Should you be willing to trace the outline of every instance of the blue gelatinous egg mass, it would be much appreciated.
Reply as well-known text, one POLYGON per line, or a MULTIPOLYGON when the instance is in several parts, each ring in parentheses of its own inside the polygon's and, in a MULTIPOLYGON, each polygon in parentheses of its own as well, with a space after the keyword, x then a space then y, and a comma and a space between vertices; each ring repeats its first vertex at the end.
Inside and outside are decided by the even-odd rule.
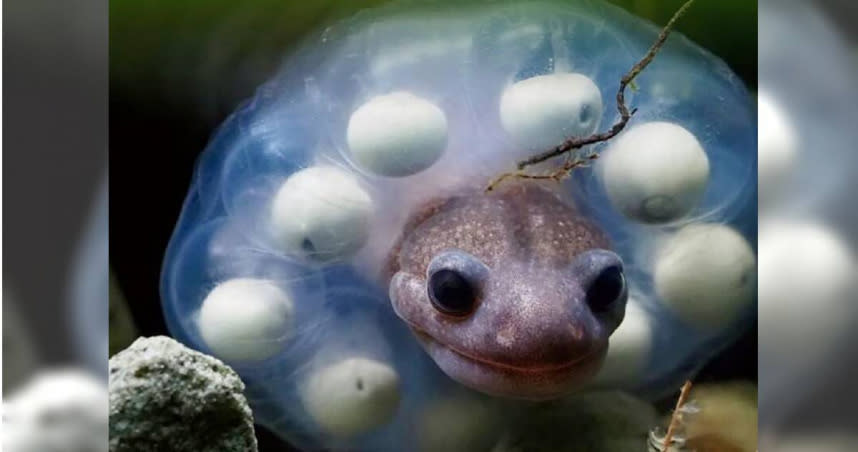
MULTIPOLYGON (((281 70, 221 126, 200 158, 165 259, 160 287, 170 332, 185 343, 223 359, 243 376, 256 418, 295 444, 309 449, 400 450, 396 445, 416 443, 419 450, 471 450, 494 441, 526 407, 459 376, 471 368, 446 368, 424 351, 425 334, 390 304, 393 292, 439 306, 438 294, 460 297, 447 305, 465 307, 453 326, 484 335, 488 329, 467 313, 475 274, 499 272, 503 261, 487 266, 463 251, 443 261, 467 277, 415 275, 416 287, 393 291, 390 267, 415 219, 444 213, 437 200, 481 192, 495 176, 515 169, 516 162, 573 137, 607 130, 621 118, 615 101, 620 78, 648 52, 660 29, 619 9, 593 0, 573 3, 470 2, 454 6, 415 3, 370 10, 326 29, 285 60, 281 70), (429 291, 429 279, 447 285, 429 291), (444 422, 458 423, 454 436, 444 422), (468 427, 471 418, 480 418, 480 426, 468 427)), ((626 92, 626 103, 637 112, 618 137, 580 150, 577 156, 600 155, 562 182, 539 185, 604 233, 622 264, 622 278, 613 267, 609 284, 625 284, 617 309, 622 322, 609 326, 581 306, 569 307, 594 322, 589 330, 611 335, 599 352, 606 355, 571 392, 614 387, 653 397, 674 389, 749 325, 755 313, 756 120, 752 102, 743 85, 721 60, 675 33, 626 92)), ((497 333, 496 344, 515 348, 516 337, 497 333)), ((528 169, 536 173, 550 171, 562 158, 528 169)), ((452 231, 467 227, 438 220, 452 231)), ((538 216, 529 223, 538 232, 538 216)))

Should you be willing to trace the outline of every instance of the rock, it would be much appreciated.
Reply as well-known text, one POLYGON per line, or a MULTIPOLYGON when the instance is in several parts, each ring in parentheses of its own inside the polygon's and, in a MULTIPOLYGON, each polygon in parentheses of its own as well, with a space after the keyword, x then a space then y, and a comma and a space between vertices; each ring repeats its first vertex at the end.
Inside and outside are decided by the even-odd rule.
POLYGON ((206 452, 257 451, 257 445, 254 433, 252 413, 243 394, 244 385, 234 371, 217 359, 192 350, 167 337, 138 338, 130 347, 111 358, 109 365, 109 444, 111 452, 144 451, 206 452))

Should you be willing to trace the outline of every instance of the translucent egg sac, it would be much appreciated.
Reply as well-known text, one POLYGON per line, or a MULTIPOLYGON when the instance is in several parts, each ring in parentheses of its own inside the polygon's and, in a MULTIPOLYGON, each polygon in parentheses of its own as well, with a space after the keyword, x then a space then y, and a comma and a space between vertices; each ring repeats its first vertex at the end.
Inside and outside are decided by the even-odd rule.
MULTIPOLYGON (((607 131, 617 122, 616 94, 621 78, 642 58, 658 36, 658 28, 606 2, 401 2, 362 12, 312 35, 219 127, 199 159, 165 257, 161 280, 162 305, 171 335, 187 345, 222 358, 240 374, 257 421, 299 449, 339 451, 483 450, 502 443, 504 431, 543 406, 531 398, 561 398, 582 388, 632 391, 637 398, 670 394, 722 346, 744 331, 755 306, 755 232, 756 116, 748 90, 723 61, 676 33, 625 94, 636 114, 619 136, 579 151, 601 155, 560 182, 507 179, 498 191, 485 192, 489 182, 530 156, 551 149, 566 139, 607 131)), ((524 171, 540 174, 565 163, 561 156, 524 171)))

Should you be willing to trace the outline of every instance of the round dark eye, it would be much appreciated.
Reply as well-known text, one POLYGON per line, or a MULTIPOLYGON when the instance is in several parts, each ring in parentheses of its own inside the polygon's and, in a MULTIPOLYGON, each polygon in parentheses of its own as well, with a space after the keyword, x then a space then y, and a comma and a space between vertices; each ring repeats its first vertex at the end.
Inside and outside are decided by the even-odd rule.
POLYGON ((443 313, 451 315, 463 316, 471 312, 476 300, 476 291, 469 281, 456 271, 447 269, 442 269, 433 273, 429 278, 428 287, 429 297, 434 307, 443 313))
POLYGON ((604 312, 610 310, 616 300, 623 295, 625 288, 625 279, 622 270, 616 266, 612 266, 603 270, 590 286, 587 292, 587 300, 589 305, 593 312, 604 312))

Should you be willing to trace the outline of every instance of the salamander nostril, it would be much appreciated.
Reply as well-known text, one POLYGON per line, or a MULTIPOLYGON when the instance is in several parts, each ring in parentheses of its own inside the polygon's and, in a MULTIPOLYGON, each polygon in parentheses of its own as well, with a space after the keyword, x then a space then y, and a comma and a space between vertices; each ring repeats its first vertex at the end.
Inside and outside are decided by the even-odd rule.
POLYGON ((587 291, 587 301, 592 311, 597 313, 608 311, 613 307, 615 302, 622 296, 625 290, 625 280, 622 269, 617 266, 609 266, 603 270, 594 280, 587 291))
POLYGON ((463 276, 458 271, 447 269, 442 269, 435 272, 430 276, 428 286, 429 297, 434 307, 445 314, 460 316, 466 315, 472 311, 476 300, 476 291, 472 284, 463 276))

